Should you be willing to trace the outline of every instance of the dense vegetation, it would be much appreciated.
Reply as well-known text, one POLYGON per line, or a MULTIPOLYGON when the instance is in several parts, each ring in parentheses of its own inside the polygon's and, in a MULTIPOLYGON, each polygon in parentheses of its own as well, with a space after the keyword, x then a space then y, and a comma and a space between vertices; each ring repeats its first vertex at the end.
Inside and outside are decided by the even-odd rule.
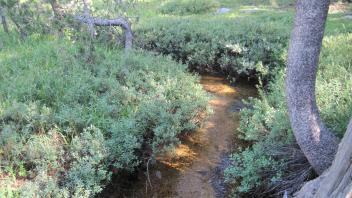
MULTIPOLYGON (((240 192, 248 192, 256 188, 261 187, 267 190, 272 188, 277 185, 280 190, 290 189, 291 190, 298 190, 293 188, 294 182, 304 182, 304 176, 301 181, 294 181, 294 178, 289 177, 292 171, 302 171, 301 173, 310 174, 304 170, 310 167, 304 164, 299 167, 294 167, 294 165, 299 166, 300 161, 294 162, 297 164, 292 164, 292 161, 300 155, 296 154, 298 146, 292 146, 296 149, 287 149, 288 146, 295 144, 288 118, 284 92, 284 71, 280 71, 266 89, 261 91, 260 98, 251 100, 250 103, 254 108, 241 111, 241 125, 240 129, 242 138, 248 141, 254 142, 252 147, 244 149, 241 153, 232 155, 233 166, 227 169, 227 181, 236 183, 237 179, 241 178, 241 182, 237 190, 240 192), (283 180, 289 183, 283 185, 283 180)), ((327 122, 329 128, 336 133, 339 137, 343 136, 352 113, 352 98, 350 92, 352 89, 352 57, 348 55, 351 49, 352 33, 325 37, 324 45, 317 82, 317 98, 323 119, 327 122)))
MULTIPOLYGON (((267 85, 260 89, 260 98, 250 100, 249 103, 252 109, 246 109, 241 112, 240 138, 253 143, 251 147, 243 149, 240 153, 235 154, 231 156, 233 164, 226 170, 226 178, 227 182, 237 185, 236 191, 242 193, 244 192, 265 195, 265 194, 280 193, 286 190, 289 192, 294 192, 300 188, 303 183, 308 178, 312 176, 311 168, 296 144, 293 136, 288 118, 284 86, 285 70, 283 69, 277 72, 274 79, 267 85)), ((328 23, 327 35, 324 40, 316 87, 317 91, 317 101, 323 118, 330 128, 337 136, 342 137, 347 127, 352 111, 352 98, 350 93, 352 89, 352 58, 349 54, 351 49, 352 37, 351 31, 340 26, 342 29, 337 28, 340 22, 328 23)))
MULTIPOLYGON (((187 68, 199 72, 219 72, 234 80, 239 76, 257 78, 260 97, 247 101, 249 108, 241 111, 240 137, 251 146, 235 151, 231 158, 232 164, 226 169, 226 181, 233 189, 233 195, 267 196, 287 190, 293 193, 308 177, 314 177, 308 163, 296 144, 288 120, 284 91, 285 66, 288 41, 293 19, 292 0, 250 0, 223 0, 217 1, 177 0, 162 1, 155 0, 140 3, 120 11, 128 16, 140 15, 140 21, 131 19, 135 35, 135 48, 143 48, 130 51, 128 55, 114 45, 121 32, 112 29, 97 28, 96 42, 91 42, 87 35, 75 32, 77 24, 73 23, 62 32, 64 26, 51 17, 49 8, 42 12, 35 12, 38 2, 20 4, 28 9, 30 13, 18 12, 21 7, 5 4, 17 22, 24 25, 16 30, 27 33, 25 40, 13 30, 10 35, 0 32, 0 197, 91 197, 100 192, 113 175, 125 171, 133 171, 154 156, 177 145, 181 134, 195 129, 202 124, 204 112, 208 111, 207 103, 209 98, 201 88, 198 77, 189 73, 187 68), (232 9, 228 14, 216 14, 216 9, 225 6, 232 9), (60 29, 59 33, 53 31, 54 27, 60 29)), ((317 81, 317 98, 323 119, 338 136, 342 137, 352 110, 352 47, 352 21, 341 14, 333 14, 329 16, 317 81)), ((99 16, 111 17, 114 9, 97 0, 92 7, 99 16)), ((65 23, 72 22, 70 17, 65 23)), ((86 30, 83 25, 79 30, 86 30)))
MULTIPOLYGON (((274 6, 269 2, 240 1, 233 2, 223 1, 223 5, 263 5, 257 9, 247 7, 219 16, 202 15, 202 17, 197 16, 175 17, 156 17, 147 23, 143 23, 137 27, 138 37, 138 45, 146 49, 170 55, 176 60, 188 64, 191 69, 203 72, 220 72, 228 75, 232 80, 240 74, 249 77, 254 76, 260 80, 260 98, 248 100, 248 105, 254 107, 241 111, 241 117, 240 138, 251 143, 251 146, 231 155, 232 164, 225 172, 226 182, 233 187, 233 196, 242 196, 247 193, 253 196, 267 196, 271 194, 282 195, 283 191, 294 192, 309 178, 315 177, 313 171, 295 142, 288 119, 284 88, 285 66, 288 40, 293 20, 293 11, 289 9, 283 12, 267 6, 280 7, 291 6, 292 1, 278 1, 274 6)), ((352 22, 343 18, 341 14, 329 15, 317 83, 317 97, 322 116, 331 130, 341 137, 345 131, 352 111, 352 99, 350 93, 352 86, 351 65, 352 61, 349 55, 351 46, 351 32, 352 22)))
MULTIPOLYGON (((89 197, 101 191, 112 174, 124 170, 131 171, 148 157, 178 143, 178 137, 182 132, 191 131, 201 124, 200 113, 207 111, 207 96, 198 84, 198 77, 186 73, 186 67, 176 63, 167 58, 140 51, 134 52, 127 56, 121 52, 96 46, 94 60, 85 58, 79 45, 74 45, 70 41, 45 38, 30 38, 18 46, 13 45, 15 41, 5 43, 0 56, 0 121, 0 167, 1 179, 0 196, 11 197, 70 197, 89 197)), ((9 36, 0 35, 6 40, 10 40, 9 36)))
POLYGON ((235 76, 239 74, 250 76, 259 73, 265 75, 271 73, 278 67, 284 65, 281 55, 283 50, 287 46, 288 32, 290 30, 284 28, 283 24, 290 23, 290 19, 285 18, 280 14, 274 16, 262 14, 267 17, 238 19, 219 17, 207 17, 205 18, 191 17, 173 18, 175 17, 156 18, 151 21, 140 26, 137 30, 138 36, 137 41, 139 46, 145 49, 152 50, 165 54, 171 55, 175 60, 188 64, 190 68, 202 72, 221 72, 235 76))
POLYGON ((177 15, 201 14, 207 13, 213 11, 215 11, 219 6, 218 2, 214 0, 201 0, 203 1, 195 0, 171 0, 173 1, 168 1, 164 3, 160 9, 160 12, 164 14, 177 15))

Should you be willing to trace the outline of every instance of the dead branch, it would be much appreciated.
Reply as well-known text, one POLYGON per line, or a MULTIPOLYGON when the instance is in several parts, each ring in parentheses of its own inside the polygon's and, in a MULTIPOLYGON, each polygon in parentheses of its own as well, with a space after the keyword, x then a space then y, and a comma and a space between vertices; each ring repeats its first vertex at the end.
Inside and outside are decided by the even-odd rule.
POLYGON ((114 19, 108 19, 98 18, 83 16, 77 16, 74 18, 82 23, 88 24, 90 23, 96 26, 117 26, 121 27, 124 31, 125 37, 125 49, 129 49, 132 48, 133 36, 131 27, 128 21, 122 17, 114 19))

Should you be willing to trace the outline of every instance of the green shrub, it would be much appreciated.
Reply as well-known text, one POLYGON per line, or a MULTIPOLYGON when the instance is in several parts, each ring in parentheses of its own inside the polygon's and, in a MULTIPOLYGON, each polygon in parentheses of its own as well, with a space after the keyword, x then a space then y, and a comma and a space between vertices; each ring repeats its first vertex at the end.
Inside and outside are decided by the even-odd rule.
POLYGON ((352 97, 351 93, 352 87, 352 77, 351 73, 352 69, 352 57, 348 54, 352 49, 351 43, 352 41, 352 33, 347 34, 342 34, 325 38, 321 55, 320 64, 317 80, 317 102, 321 112, 321 116, 331 130, 335 132, 340 138, 342 138, 346 130, 350 117, 352 114, 352 97))
MULTIPOLYGON (((282 171, 280 166, 281 160, 276 160, 269 154, 264 151, 269 151, 264 145, 271 145, 267 142, 264 144, 255 144, 250 148, 245 149, 238 154, 231 155, 231 159, 233 164, 225 170, 225 182, 230 183, 236 184, 240 184, 236 190, 237 192, 241 193, 245 192, 249 192, 255 188, 259 187, 264 183, 268 182, 269 183, 274 181, 282 175, 282 171), (272 178, 266 178, 264 173, 264 171, 277 170, 274 174, 270 175, 272 178), (235 178, 241 178, 240 182, 233 179, 235 178)), ((275 144, 275 142, 271 142, 271 144, 275 144)))
POLYGON ((227 5, 246 6, 267 6, 278 7, 282 7, 293 6, 295 2, 294 0, 220 0, 221 3, 227 5))
POLYGON ((286 48, 288 37, 288 30, 284 24, 291 23, 291 19, 280 15, 274 16, 263 15, 267 17, 259 17, 254 19, 250 16, 238 19, 217 17, 212 18, 186 17, 176 17, 156 18, 141 25, 136 29, 137 35, 137 44, 141 47, 148 50, 153 50, 157 52, 170 55, 176 60, 183 63, 188 64, 190 68, 203 72, 208 71, 212 72, 217 71, 221 71, 228 74, 239 74, 252 76, 256 72, 266 75, 274 71, 278 67, 283 65, 284 61, 282 55, 286 48))
MULTIPOLYGON (((136 43, 141 48, 172 56, 173 59, 188 65, 190 69, 202 72, 211 72, 218 71, 234 76, 238 75, 253 76, 269 79, 278 70, 285 65, 285 55, 289 37, 293 22, 294 12, 290 10, 285 12, 267 9, 263 9, 252 13, 246 13, 238 11, 232 13, 228 15, 219 15, 177 16, 149 17, 148 20, 143 20, 135 27, 136 43)), ((328 19, 326 33, 328 35, 344 33, 350 33, 352 28, 352 23, 338 15, 331 15, 328 19)))
POLYGON ((105 144, 105 139, 101 131, 92 126, 87 128, 79 135, 73 138, 68 152, 70 164, 70 168, 67 172, 65 182, 65 186, 70 190, 74 197, 91 197, 97 193, 101 192, 102 188, 101 184, 103 180, 108 180, 110 173, 108 172, 107 165, 106 161, 108 157, 108 150, 105 144))
POLYGON ((284 71, 279 71, 276 76, 269 84, 266 91, 260 89, 260 98, 256 98, 246 101, 254 108, 250 109, 245 109, 241 111, 240 129, 239 127, 240 134, 239 137, 244 140, 253 142, 253 145, 231 156, 232 164, 226 169, 225 174, 226 182, 235 185, 234 194, 241 193, 249 193, 256 189, 270 189, 273 182, 280 178, 287 167, 282 164, 288 159, 284 158, 279 159, 271 152, 277 150, 282 145, 291 145, 294 139, 290 127, 284 95, 284 71))
POLYGON ((178 15, 197 14, 213 12, 214 11, 219 7, 219 3, 217 1, 213 0, 169 0, 161 6, 160 11, 163 14, 178 15))
MULTIPOLYGON (((259 99, 252 99, 249 102, 254 108, 241 111, 241 122, 240 126, 241 138, 248 140, 254 143, 252 146, 239 153, 232 156, 233 163, 226 171, 226 180, 230 183, 239 184, 236 190, 238 192, 250 192, 255 188, 266 186, 263 189, 270 189, 277 184, 275 182, 286 176, 291 174, 289 165, 290 155, 282 155, 278 158, 276 152, 283 152, 278 149, 282 145, 290 145, 294 144, 294 139, 288 118, 284 92, 284 81, 285 73, 283 69, 276 76, 265 91, 261 90, 259 99)), ((316 90, 317 92, 317 101, 323 119, 327 124, 339 137, 343 136, 352 113, 352 98, 351 94, 352 86, 352 58, 349 54, 351 50, 352 34, 348 33, 333 36, 329 36, 324 39, 319 70, 318 70, 316 90)))
POLYGON ((179 142, 178 138, 183 132, 197 128, 200 124, 198 114, 207 110, 208 97, 198 82, 198 77, 187 73, 185 65, 178 64, 168 58, 141 51, 131 51, 128 55, 117 50, 109 49, 97 45, 89 56, 79 42, 74 44, 67 40, 58 40, 50 38, 37 38, 33 37, 23 42, 6 42, 0 53, 0 174, 1 180, 0 193, 13 196, 28 197, 91 197, 100 192, 112 174, 112 169, 133 171, 140 163, 141 157, 146 150, 141 149, 142 143, 154 153, 161 152, 179 142), (20 181, 22 185, 13 185, 20 181))
POLYGON ((12 192, 17 193, 18 197, 24 198, 41 197, 47 197, 66 198, 70 197, 69 194, 70 196, 68 189, 64 188, 60 185, 60 181, 58 176, 56 175, 51 175, 45 172, 46 171, 40 171, 36 177, 30 180, 28 180, 19 187, 21 188, 14 188, 12 192))

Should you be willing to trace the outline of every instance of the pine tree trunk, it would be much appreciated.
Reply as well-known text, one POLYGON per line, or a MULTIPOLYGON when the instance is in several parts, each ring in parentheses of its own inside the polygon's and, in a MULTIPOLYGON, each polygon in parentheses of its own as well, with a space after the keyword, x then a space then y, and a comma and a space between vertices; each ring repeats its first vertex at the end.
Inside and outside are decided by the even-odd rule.
POLYGON ((331 165, 337 150, 339 140, 328 129, 320 118, 319 111, 316 103, 315 90, 316 75, 318 67, 319 57, 329 5, 329 0, 297 0, 296 5, 296 15, 289 48, 288 56, 286 84, 286 93, 290 120, 294 135, 301 149, 314 169, 319 175, 331 165))
POLYGON ((299 198, 352 198, 352 179, 351 181, 352 173, 352 124, 352 119, 346 133, 339 146, 337 154, 333 163, 331 167, 322 175, 316 179, 305 184, 301 190, 297 193, 296 197, 299 198))

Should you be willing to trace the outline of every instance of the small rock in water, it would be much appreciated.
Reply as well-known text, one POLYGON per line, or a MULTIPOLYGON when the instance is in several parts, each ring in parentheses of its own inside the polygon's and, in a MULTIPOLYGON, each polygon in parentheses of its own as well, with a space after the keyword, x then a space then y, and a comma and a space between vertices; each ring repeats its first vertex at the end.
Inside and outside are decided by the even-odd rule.
POLYGON ((238 112, 245 108, 252 108, 251 106, 246 104, 242 101, 240 100, 238 100, 234 102, 231 106, 229 110, 229 112, 238 112))
POLYGON ((203 176, 205 176, 209 173, 207 171, 199 170, 197 170, 197 174, 198 173, 203 176))
POLYGON ((156 171, 156 173, 155 174, 158 179, 161 179, 162 177, 162 175, 160 171, 156 171))
POLYGON ((217 14, 223 14, 227 13, 231 11, 231 9, 229 8, 221 7, 223 8, 219 8, 217 11, 217 14))

